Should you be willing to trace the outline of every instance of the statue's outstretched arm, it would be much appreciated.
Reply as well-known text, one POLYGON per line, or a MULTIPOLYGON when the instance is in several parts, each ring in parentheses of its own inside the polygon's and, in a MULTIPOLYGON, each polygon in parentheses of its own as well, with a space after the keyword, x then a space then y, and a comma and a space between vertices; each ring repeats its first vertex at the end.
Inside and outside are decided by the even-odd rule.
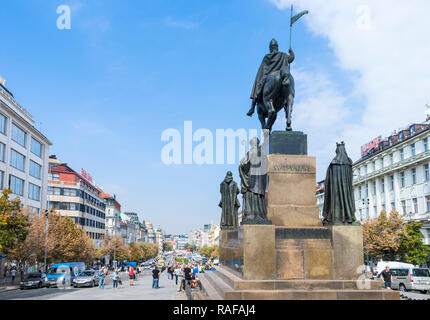
POLYGON ((290 49, 289 51, 290 55, 289 53, 288 63, 291 64, 294 60, 295 59, 295 55, 292 49, 290 49))

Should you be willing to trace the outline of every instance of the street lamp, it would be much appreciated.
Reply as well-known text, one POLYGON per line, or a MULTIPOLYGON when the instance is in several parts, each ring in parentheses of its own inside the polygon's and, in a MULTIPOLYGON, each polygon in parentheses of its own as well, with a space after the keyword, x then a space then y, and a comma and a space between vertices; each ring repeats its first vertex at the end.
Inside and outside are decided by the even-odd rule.
POLYGON ((49 216, 51 209, 47 210, 45 210, 46 222, 46 229, 45 240, 44 257, 44 265, 45 273, 47 273, 47 243, 48 239, 49 225, 49 216))

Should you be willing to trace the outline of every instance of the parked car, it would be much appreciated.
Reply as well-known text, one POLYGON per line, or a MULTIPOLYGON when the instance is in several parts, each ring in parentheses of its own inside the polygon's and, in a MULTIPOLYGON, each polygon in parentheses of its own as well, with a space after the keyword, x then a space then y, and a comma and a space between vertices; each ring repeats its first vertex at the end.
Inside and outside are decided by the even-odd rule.
POLYGON ((98 271, 92 270, 86 270, 82 272, 79 275, 73 279, 73 285, 75 288, 82 287, 93 287, 97 285, 99 280, 99 275, 98 271))
POLYGON ((49 283, 45 275, 41 273, 30 273, 25 276, 24 281, 20 281, 20 289, 22 290, 30 288, 37 288, 48 287, 49 283))
POLYGON ((393 276, 392 289, 403 291, 415 290, 419 291, 425 295, 430 289, 430 270, 426 268, 395 268, 391 270, 393 276))
POLYGON ((60 284, 61 285, 73 285, 73 279, 81 272, 85 270, 85 263, 81 262, 73 262, 71 263, 64 263, 54 264, 48 273, 47 276, 49 283, 49 287, 56 287, 60 284))

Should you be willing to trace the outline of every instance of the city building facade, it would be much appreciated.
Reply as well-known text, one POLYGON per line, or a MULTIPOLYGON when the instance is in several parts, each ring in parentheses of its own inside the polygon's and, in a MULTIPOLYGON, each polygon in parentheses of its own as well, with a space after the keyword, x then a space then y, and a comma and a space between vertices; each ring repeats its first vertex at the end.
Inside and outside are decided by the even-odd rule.
POLYGON ((98 248, 105 236, 105 229, 106 205, 100 190, 96 187, 86 178, 83 175, 76 172, 65 163, 58 160, 56 156, 50 156, 49 163, 48 186, 48 207, 53 207, 57 213, 63 216, 67 216, 73 219, 75 223, 81 226, 91 239, 93 239, 98 248))
POLYGON ((413 124, 406 128, 394 133, 383 141, 380 137, 362 147, 362 157, 353 164, 353 181, 355 197, 356 213, 357 218, 361 220, 376 218, 383 209, 389 213, 394 209, 401 214, 406 221, 424 222, 423 231, 425 245, 430 245, 430 151, 429 147, 430 131, 430 125, 428 121, 420 124, 413 124))
POLYGON ((43 134, 34 127, 35 122, 31 114, 16 101, 12 93, 0 83, 0 189, 10 189, 12 192, 11 199, 19 197, 23 207, 27 207, 33 212, 40 213, 46 209, 46 204, 48 185, 48 173, 49 149, 52 144, 43 134))

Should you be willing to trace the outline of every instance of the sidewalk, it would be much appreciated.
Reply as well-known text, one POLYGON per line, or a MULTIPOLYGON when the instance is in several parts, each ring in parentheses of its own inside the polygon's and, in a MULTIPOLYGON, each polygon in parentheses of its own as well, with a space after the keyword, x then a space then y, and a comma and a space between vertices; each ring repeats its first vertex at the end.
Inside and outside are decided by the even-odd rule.
POLYGON ((8 286, 1 286, 0 289, 0 293, 5 292, 17 290, 21 287, 18 285, 10 285, 8 286))

